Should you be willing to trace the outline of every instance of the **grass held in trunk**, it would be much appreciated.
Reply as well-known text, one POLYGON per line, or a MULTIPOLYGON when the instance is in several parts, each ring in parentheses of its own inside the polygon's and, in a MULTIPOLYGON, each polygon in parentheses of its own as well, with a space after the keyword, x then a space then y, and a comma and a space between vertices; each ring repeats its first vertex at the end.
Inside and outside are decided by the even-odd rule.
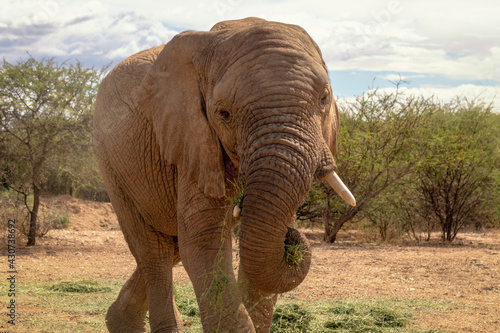
POLYGON ((286 260, 289 265, 298 266, 304 261, 304 251, 305 253, 304 246, 301 244, 285 244, 285 254, 286 260))

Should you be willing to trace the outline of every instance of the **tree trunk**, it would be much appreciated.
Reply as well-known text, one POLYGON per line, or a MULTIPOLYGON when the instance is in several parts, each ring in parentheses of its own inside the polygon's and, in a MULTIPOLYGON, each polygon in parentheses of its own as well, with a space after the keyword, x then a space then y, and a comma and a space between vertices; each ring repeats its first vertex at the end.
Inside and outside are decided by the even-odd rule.
POLYGON ((327 207, 323 207, 321 211, 321 213, 323 221, 325 234, 324 235, 324 240, 326 241, 328 236, 330 233, 330 214, 331 216, 330 209, 327 207))
POLYGON ((325 230, 325 238, 324 238, 327 243, 334 243, 336 239, 337 234, 343 225, 345 223, 351 219, 356 215, 359 210, 358 207, 350 207, 345 213, 341 215, 339 219, 337 219, 332 227, 327 230, 325 230))
POLYGON ((33 184, 33 206, 31 210, 30 211, 30 219, 28 239, 27 246, 32 246, 36 245, 37 224, 37 220, 40 203, 40 192, 41 192, 39 187, 37 184, 33 184))
POLYGON ((325 234, 325 241, 328 243, 333 243, 336 241, 336 237, 338 232, 341 228, 342 226, 347 220, 342 219, 342 216, 341 218, 335 221, 334 225, 330 228, 329 229, 327 234, 325 234))
POLYGON ((326 197, 327 207, 323 207, 321 211, 321 215, 322 215, 325 233, 324 236, 324 240, 327 241, 327 239, 330 234, 330 226, 331 212, 330 191, 327 187, 326 190, 326 197))

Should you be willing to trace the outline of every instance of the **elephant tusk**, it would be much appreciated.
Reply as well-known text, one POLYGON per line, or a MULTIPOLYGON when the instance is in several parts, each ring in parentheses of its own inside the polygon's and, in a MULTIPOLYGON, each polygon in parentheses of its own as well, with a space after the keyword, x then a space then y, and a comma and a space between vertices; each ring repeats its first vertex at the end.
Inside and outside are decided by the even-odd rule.
POLYGON ((325 179, 328 183, 339 196, 350 205, 352 206, 356 206, 356 201, 354 197, 350 191, 334 171, 331 171, 325 178, 325 179))
POLYGON ((240 217, 241 209, 237 204, 236 206, 234 206, 233 212, 233 216, 234 218, 238 218, 240 217))

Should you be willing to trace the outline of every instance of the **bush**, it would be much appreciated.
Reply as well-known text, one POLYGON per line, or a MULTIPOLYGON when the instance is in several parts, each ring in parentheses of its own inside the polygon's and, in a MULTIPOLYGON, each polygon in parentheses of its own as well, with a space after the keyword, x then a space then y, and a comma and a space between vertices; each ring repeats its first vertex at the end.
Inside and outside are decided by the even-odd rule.
POLYGON ((86 200, 91 200, 101 202, 110 202, 110 199, 108 194, 104 186, 100 187, 87 186, 83 186, 78 188, 77 188, 76 192, 75 197, 86 200))
POLYGON ((62 211, 62 212, 55 210, 56 211, 52 211, 51 217, 49 221, 48 222, 50 225, 51 229, 57 229, 55 230, 61 229, 65 229, 69 227, 70 223, 70 214, 66 211, 62 211))
MULTIPOLYGON (((59 229, 64 229, 70 227, 70 214, 66 211, 60 211, 56 209, 51 208, 41 207, 38 214, 38 220, 36 233, 36 237, 39 238, 45 236, 50 230, 59 229)), ((20 230, 23 235, 28 236, 29 230, 29 226, 30 222, 29 217, 26 217, 20 225, 20 230)))
MULTIPOLYGON (((8 229, 7 224, 9 220, 15 220, 16 228, 22 228, 23 225, 29 221, 29 216, 26 209, 17 197, 17 195, 14 191, 10 190, 3 190, 3 188, 0 192, 0 213, 1 225, 0 236, 5 243, 7 240, 6 233, 8 229)), ((16 237, 22 237, 24 233, 18 233, 16 237)), ((21 242, 21 238, 17 240, 21 242)))

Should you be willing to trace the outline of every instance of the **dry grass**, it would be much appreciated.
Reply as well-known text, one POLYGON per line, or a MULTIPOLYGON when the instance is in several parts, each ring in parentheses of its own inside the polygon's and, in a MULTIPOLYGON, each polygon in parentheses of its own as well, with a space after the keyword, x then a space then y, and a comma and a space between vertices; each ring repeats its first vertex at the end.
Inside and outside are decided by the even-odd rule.
MULTIPOLYGON (((456 243, 444 244, 436 241, 420 244, 411 243, 383 244, 368 241, 366 236, 353 231, 341 233, 335 245, 323 244, 321 231, 303 230, 310 241, 312 250, 312 261, 310 273, 298 288, 281 296, 281 302, 289 303, 312 304, 316 302, 341 302, 345 304, 357 300, 363 302, 381 301, 393 307, 405 307, 404 312, 412 312, 413 329, 428 330, 447 330, 453 332, 500 332, 500 232, 460 234, 456 243)), ((72 212, 70 229, 53 230, 34 247, 17 249, 18 282, 21 286, 17 299, 20 311, 25 315, 18 320, 28 320, 30 332, 37 332, 34 325, 53 312, 50 304, 34 304, 30 294, 23 292, 22 286, 37 283, 57 286, 64 281, 89 280, 108 281, 113 285, 118 285, 128 278, 135 268, 135 263, 120 232, 111 207, 107 204, 80 201, 69 198, 52 199, 58 203, 58 208, 72 212)), ((54 320, 67 323, 76 333, 82 320, 91 322, 98 320, 91 314, 80 315, 56 309, 54 320)), ((174 277, 177 282, 188 282, 187 275, 181 264, 174 268, 174 277)), ((100 299, 103 308, 113 301, 114 295, 100 299)), ((1 293, 0 304, 6 304, 7 294, 1 293)), ((5 328, 5 322, 0 322, 0 331, 5 328)), ((66 332, 61 328, 53 332, 66 332)), ((5 259, 5 247, 1 254, 5 259)))

